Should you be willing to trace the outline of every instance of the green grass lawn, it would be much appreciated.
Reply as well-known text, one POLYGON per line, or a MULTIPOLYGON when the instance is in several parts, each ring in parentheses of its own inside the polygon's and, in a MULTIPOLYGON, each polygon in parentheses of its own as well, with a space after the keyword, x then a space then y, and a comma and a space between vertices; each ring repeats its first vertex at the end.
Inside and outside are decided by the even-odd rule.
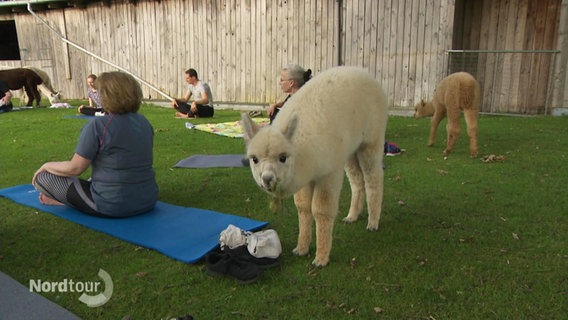
MULTIPOLYGON (((284 201, 284 212, 275 214, 268 209, 269 199, 255 184, 248 168, 193 169, 171 169, 176 162, 193 154, 215 154, 244 153, 244 140, 228 138, 185 128, 184 120, 174 119, 173 110, 146 105, 141 110, 155 128, 154 163, 162 201, 178 205, 209 209, 270 222, 270 227, 279 233, 283 248, 280 266, 266 271, 256 284, 241 285, 231 278, 213 278, 206 275, 203 263, 188 265, 34 209, 0 198, 0 270, 27 286, 31 279, 58 281, 66 277, 81 281, 96 281, 100 267, 110 274, 115 285, 111 300, 101 307, 89 308, 78 300, 78 293, 45 293, 46 297, 85 319, 164 319, 190 314, 200 319, 565 319, 568 312, 568 169, 568 117, 511 117, 483 116, 479 121, 479 157, 492 154, 505 156, 505 161, 488 163, 470 157, 464 128, 455 150, 446 161, 441 154, 445 144, 445 121, 440 125, 435 147, 426 147, 430 120, 395 117, 389 119, 386 138, 406 150, 401 156, 385 158, 385 191, 381 223, 379 232, 366 232, 366 212, 357 223, 346 225, 340 222, 349 207, 349 189, 345 180, 336 226, 330 265, 316 270, 312 266, 314 247, 309 257, 292 256, 297 234, 297 219, 292 199, 284 201)), ((81 126, 88 120, 64 118, 76 114, 76 110, 34 109, 0 114, 0 188, 29 183, 34 172, 46 161, 71 159, 81 126)), ((234 121, 240 117, 236 111, 218 111, 213 119, 198 119, 194 123, 234 121)))

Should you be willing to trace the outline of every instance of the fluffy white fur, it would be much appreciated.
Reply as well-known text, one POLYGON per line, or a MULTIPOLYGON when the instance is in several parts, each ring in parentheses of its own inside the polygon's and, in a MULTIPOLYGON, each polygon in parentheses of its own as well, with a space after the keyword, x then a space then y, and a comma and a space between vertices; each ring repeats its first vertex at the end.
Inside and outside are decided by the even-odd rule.
POLYGON ((383 170, 382 165, 387 117, 387 98, 379 83, 369 74, 361 69, 352 67, 336 67, 322 73, 309 81, 289 99, 271 126, 260 128, 244 113, 242 121, 252 175, 262 189, 277 198, 287 197, 293 194, 299 217, 299 232, 297 245, 292 253, 302 256, 308 254, 312 236, 312 223, 316 221, 316 254, 312 264, 316 266, 327 266, 332 245, 333 228, 338 209, 339 198, 345 170, 350 181, 352 196, 349 213, 342 221, 355 222, 362 211, 366 196, 368 211, 367 230, 378 230, 383 194, 383 170))

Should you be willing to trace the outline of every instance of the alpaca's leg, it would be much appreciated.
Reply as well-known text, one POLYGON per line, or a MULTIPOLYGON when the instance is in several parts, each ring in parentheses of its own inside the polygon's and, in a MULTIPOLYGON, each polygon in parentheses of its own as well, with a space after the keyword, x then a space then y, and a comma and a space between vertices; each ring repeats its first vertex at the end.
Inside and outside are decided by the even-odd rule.
POLYGON ((345 170, 347 174, 351 189, 351 202, 349 212, 347 216, 341 221, 348 223, 357 221, 359 215, 362 211, 365 199, 365 192, 364 188, 365 186, 362 172, 356 155, 353 155, 348 161, 345 167, 345 170))
POLYGON ((37 86, 32 86, 32 92, 36 101, 37 101, 37 107, 40 107, 41 101, 41 95, 39 91, 38 90, 37 86))
POLYGON ((27 106, 31 106, 33 105, 33 101, 35 96, 31 88, 26 85, 25 87, 24 85, 24 91, 26 92, 27 98, 28 99, 26 105, 27 106))
POLYGON ((334 220, 337 214, 340 193, 344 175, 343 169, 329 175, 318 182, 314 187, 314 191, 312 203, 312 211, 316 224, 316 254, 315 258, 312 262, 313 265, 318 267, 327 265, 329 261, 329 256, 332 245, 334 220))
POLYGON ((19 94, 20 103, 20 107, 25 106, 25 103, 27 100, 28 99, 27 94, 23 87, 18 90, 19 94))
POLYGON ((446 128, 447 132, 447 146, 443 153, 446 156, 450 154, 454 147, 458 137, 460 133, 460 110, 459 109, 451 111, 453 112, 448 111, 448 120, 446 128))
POLYGON ((308 254, 312 235, 312 228, 313 218, 311 210, 312 206, 313 185, 309 184, 294 194, 294 201, 298 211, 299 227, 299 232, 297 245, 293 252, 294 254, 302 256, 308 254))
POLYGON ((369 146, 367 148, 361 149, 357 152, 357 157, 359 160, 360 166, 364 176, 364 180, 368 212, 368 219, 367 230, 378 230, 382 207, 384 174, 382 165, 383 157, 383 145, 379 143, 375 145, 369 146))
POLYGON ((446 127, 447 135, 447 144, 446 148, 443 152, 444 155, 448 155, 453 149, 460 133, 460 118, 461 114, 460 105, 460 95, 456 93, 454 94, 446 96, 446 101, 447 123, 446 127))
POLYGON ((464 115, 467 126, 467 133, 469 137, 470 143, 470 156, 474 158, 478 156, 477 135, 478 127, 477 129, 478 111, 476 108, 475 110, 468 110, 464 111, 464 115))
POLYGON ((440 109, 440 111, 437 106, 436 109, 431 121, 431 126, 428 144, 428 146, 433 146, 435 141, 435 137, 437 129, 442 119, 446 116, 445 111, 444 111, 440 109))

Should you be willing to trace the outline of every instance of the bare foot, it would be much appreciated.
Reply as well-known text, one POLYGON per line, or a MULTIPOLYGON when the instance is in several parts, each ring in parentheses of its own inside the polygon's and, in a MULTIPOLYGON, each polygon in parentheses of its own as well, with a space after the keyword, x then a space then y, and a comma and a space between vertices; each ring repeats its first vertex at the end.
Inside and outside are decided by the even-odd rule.
POLYGON ((39 199, 40 203, 44 204, 45 205, 62 205, 64 204, 47 196, 41 193, 40 194, 39 199))
POLYGON ((180 112, 176 112, 175 117, 178 118, 189 118, 189 116, 190 115, 186 114, 180 112))

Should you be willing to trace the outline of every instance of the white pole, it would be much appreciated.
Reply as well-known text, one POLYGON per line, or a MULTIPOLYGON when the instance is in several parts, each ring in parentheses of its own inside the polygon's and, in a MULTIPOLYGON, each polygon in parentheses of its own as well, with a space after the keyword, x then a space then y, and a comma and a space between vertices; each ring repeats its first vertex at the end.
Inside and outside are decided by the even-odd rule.
POLYGON ((119 70, 129 74, 139 81, 152 89, 156 91, 161 95, 169 100, 173 100, 174 99, 153 85, 141 78, 127 70, 99 56, 78 45, 67 39, 58 31, 54 28, 49 25, 46 21, 34 13, 31 7, 31 3, 29 1, 27 4, 27 8, 30 13, 44 24, 57 35, 65 42, 70 45, 87 54, 119 70))

